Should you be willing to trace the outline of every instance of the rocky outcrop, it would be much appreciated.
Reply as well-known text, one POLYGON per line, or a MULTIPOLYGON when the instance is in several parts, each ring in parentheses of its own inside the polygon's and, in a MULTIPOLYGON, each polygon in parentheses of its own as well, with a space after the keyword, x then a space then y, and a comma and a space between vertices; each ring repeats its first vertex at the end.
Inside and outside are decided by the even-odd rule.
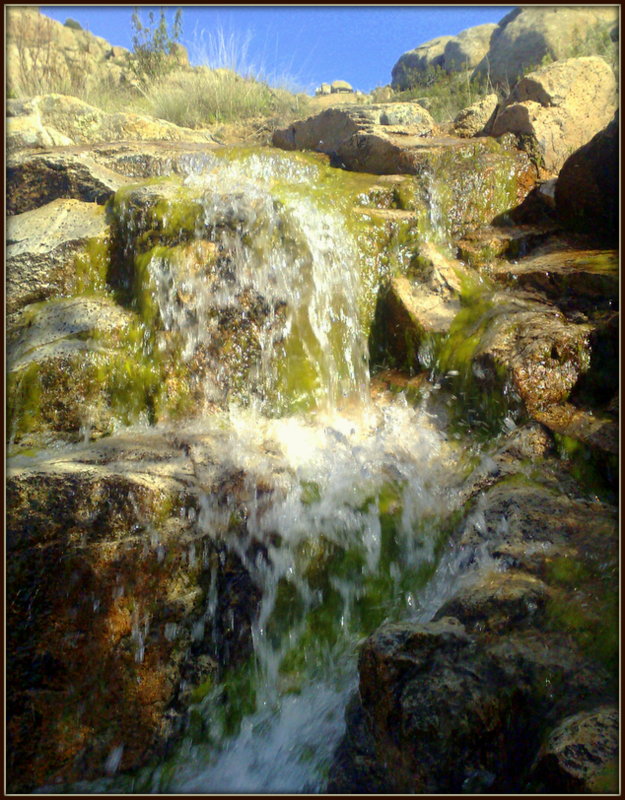
MULTIPOLYGON (((587 7, 583 8, 551 7, 526 7, 515 9, 503 18, 492 35, 488 51, 474 72, 474 77, 488 77, 494 85, 511 86, 525 73, 541 64, 545 58, 556 61, 571 58, 576 50, 594 35, 606 35, 618 25, 618 12, 616 8, 587 7)), ((590 44, 587 52, 594 52, 590 44)))
POLYGON ((402 155, 403 149, 397 138, 397 133, 404 138, 409 137, 407 144, 433 133, 436 127, 430 114, 415 103, 391 103, 393 104, 331 108, 306 120, 293 123, 289 128, 275 131, 272 141, 274 145, 287 150, 300 149, 312 150, 331 154, 340 163, 351 169, 382 174, 393 174, 409 170, 407 158, 402 155))
POLYGON ((446 45, 455 38, 451 36, 442 36, 429 41, 402 55, 392 70, 392 88, 399 90, 406 89, 414 85, 422 74, 443 67, 446 45))
POLYGON ((12 7, 7 10, 7 45, 6 49, 7 93, 9 97, 25 89, 40 87, 40 91, 52 83, 66 86, 68 93, 72 90, 88 90, 97 85, 107 85, 111 88, 127 85, 129 77, 129 51, 120 47, 113 47, 104 39, 74 26, 68 26, 41 14, 36 8, 12 7))
POLYGON ((568 157, 561 169, 555 187, 555 201, 558 218, 568 227, 586 233, 604 237, 614 242, 618 240, 618 195, 619 128, 617 111, 613 120, 587 143, 568 157))
POLYGON ((481 135, 486 128, 493 117, 498 107, 498 99, 496 94, 490 94, 482 99, 462 110, 454 119, 452 128, 454 135, 462 137, 471 137, 481 135))
POLYGON ((446 72, 461 72, 475 67, 483 58, 489 49, 492 36, 498 26, 494 23, 487 23, 464 30, 449 40, 445 46, 444 55, 442 66, 446 72))
POLYGON ((464 579, 430 622, 409 621, 381 626, 362 646, 359 662, 359 699, 353 701, 348 718, 350 727, 331 772, 330 789, 351 792, 371 775, 379 793, 537 791, 580 790, 582 777, 605 775, 615 755, 615 712, 603 706, 616 688, 612 670, 617 653, 613 627, 616 606, 608 574, 617 569, 618 541, 614 508, 575 500, 553 491, 560 483, 558 462, 543 459, 542 485, 498 471, 506 465, 505 446, 491 468, 491 483, 452 539, 467 572, 464 579), (576 634, 570 635, 567 620, 577 619, 576 634), (599 551, 605 567, 595 567, 599 551), (543 746, 545 732, 551 733, 543 746))
POLYGON ((459 72, 471 69, 477 65, 488 51, 491 37, 497 26, 493 22, 463 30, 456 36, 444 36, 433 39, 402 55, 392 69, 392 85, 394 89, 401 90, 417 85, 437 68, 449 72, 459 72))
POLYGON ((107 113, 71 96, 52 94, 37 96, 25 101, 7 100, 7 113, 6 145, 9 151, 27 148, 41 148, 88 143, 155 140, 200 142, 211 142, 210 132, 182 128, 168 122, 130 113, 107 113))
POLYGON ((615 81, 613 72, 606 62, 597 57, 586 57, 557 62, 527 75, 515 86, 494 120, 489 131, 494 137, 510 132, 515 134, 547 171, 558 172, 571 152, 585 144, 612 119, 615 109, 615 81))

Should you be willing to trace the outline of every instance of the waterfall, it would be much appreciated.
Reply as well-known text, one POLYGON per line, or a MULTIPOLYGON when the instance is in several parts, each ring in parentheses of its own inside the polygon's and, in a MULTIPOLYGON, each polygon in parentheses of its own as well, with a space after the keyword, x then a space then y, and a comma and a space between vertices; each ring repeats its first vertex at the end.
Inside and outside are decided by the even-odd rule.
MULTIPOLYGON (((201 213, 195 236, 209 238, 219 253, 227 253, 228 279, 215 283, 188 269, 180 280, 169 256, 155 254, 148 264, 163 325, 183 336, 185 359, 215 333, 214 311, 239 307, 243 296, 262 297, 265 311, 258 358, 250 376, 259 388, 254 402, 232 402, 227 412, 195 422, 195 430, 218 431, 224 470, 244 475, 245 521, 237 536, 228 535, 230 510, 219 507, 215 498, 205 494, 197 524, 201 531, 224 537, 260 590, 260 606, 252 627, 253 657, 208 691, 195 708, 209 733, 202 742, 187 737, 167 767, 157 768, 148 781, 153 792, 320 792, 344 725, 344 706, 356 682, 357 644, 384 621, 418 613, 418 596, 434 572, 448 532, 448 513, 454 506, 458 456, 424 408, 412 408, 402 399, 371 404, 367 356, 367 321, 363 319, 364 261, 347 220, 346 207, 321 191, 309 191, 319 180, 319 169, 278 156, 250 155, 239 159, 215 159, 208 169, 188 174, 184 185, 201 199, 201 213), (229 693, 227 681, 235 681, 236 689, 229 693)), ((216 604, 209 592, 205 619, 210 623, 216 604)))

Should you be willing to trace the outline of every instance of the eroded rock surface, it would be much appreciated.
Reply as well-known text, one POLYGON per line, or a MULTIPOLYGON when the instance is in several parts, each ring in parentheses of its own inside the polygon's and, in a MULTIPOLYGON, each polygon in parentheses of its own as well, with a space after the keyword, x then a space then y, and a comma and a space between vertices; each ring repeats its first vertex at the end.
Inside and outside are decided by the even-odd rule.
POLYGON ((559 61, 528 74, 517 83, 490 127, 490 133, 495 137, 510 132, 525 140, 525 147, 535 154, 547 171, 558 172, 571 152, 585 144, 612 120, 615 109, 615 80, 613 71, 604 60, 597 56, 559 61))

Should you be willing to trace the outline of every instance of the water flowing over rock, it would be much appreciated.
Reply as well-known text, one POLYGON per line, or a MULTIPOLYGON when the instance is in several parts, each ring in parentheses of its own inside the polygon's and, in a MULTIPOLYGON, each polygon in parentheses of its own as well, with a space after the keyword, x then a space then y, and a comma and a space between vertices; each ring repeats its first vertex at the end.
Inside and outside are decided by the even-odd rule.
POLYGON ((528 74, 517 83, 494 120, 489 132, 496 137, 509 132, 528 140, 526 146, 549 172, 558 172, 571 152, 585 144, 612 119, 615 111, 615 78, 611 68, 599 56, 559 61, 528 74))
MULTIPOLYGON (((108 115, 58 94, 9 104, 7 287, 7 683, 8 788, 16 793, 337 793, 610 791, 614 788, 618 662, 618 254, 593 237, 564 231, 537 168, 514 136, 443 137, 418 103, 393 103, 335 108, 275 133, 276 148, 217 146, 206 133, 108 115)), ((472 59, 466 32, 445 45, 444 53, 472 59)))

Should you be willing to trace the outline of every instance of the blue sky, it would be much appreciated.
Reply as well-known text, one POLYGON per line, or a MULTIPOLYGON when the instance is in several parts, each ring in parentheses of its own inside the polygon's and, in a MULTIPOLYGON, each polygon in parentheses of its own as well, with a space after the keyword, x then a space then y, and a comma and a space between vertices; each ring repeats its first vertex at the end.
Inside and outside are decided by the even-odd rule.
MULTIPOLYGON (((188 48, 192 63, 206 62, 206 56, 214 55, 221 41, 227 51, 239 53, 239 66, 246 67, 276 84, 288 78, 302 90, 311 92, 323 81, 346 80, 356 89, 366 92, 390 82, 392 67, 403 53, 430 39, 443 35, 454 35, 467 28, 488 22, 497 22, 514 7, 507 6, 303 6, 250 6, 183 6, 183 33, 181 41, 188 48)), ((116 45, 132 48, 131 6, 40 6, 41 12, 63 22, 69 17, 79 22, 84 28, 116 45)), ((160 7, 141 7, 141 18, 147 23, 147 12, 152 8, 158 18, 160 7)), ((177 6, 168 6, 166 10, 167 17, 172 19, 177 6)))

